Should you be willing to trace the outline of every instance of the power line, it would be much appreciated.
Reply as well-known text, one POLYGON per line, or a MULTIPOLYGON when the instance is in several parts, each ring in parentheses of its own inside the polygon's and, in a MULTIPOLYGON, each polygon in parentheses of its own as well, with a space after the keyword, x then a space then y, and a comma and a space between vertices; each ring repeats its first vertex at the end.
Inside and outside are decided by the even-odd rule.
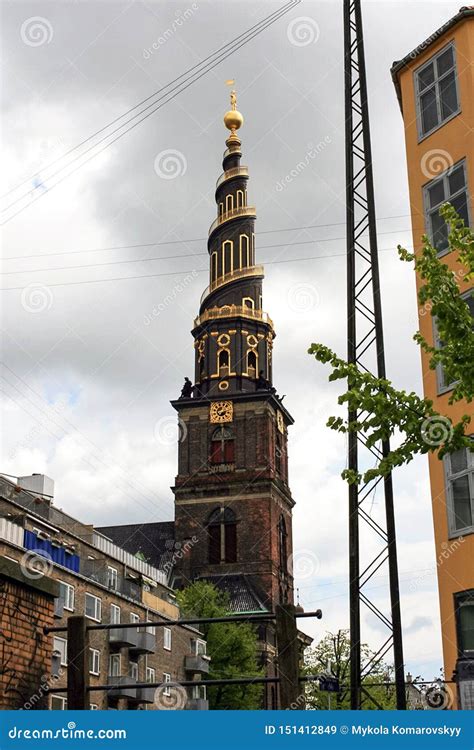
MULTIPOLYGON (((44 283, 48 288, 63 286, 78 285, 116 281, 130 280, 161 277, 188 274, 208 272, 208 267, 201 269, 192 269, 186 270, 155 273, 156 274, 144 274, 140 275, 111 278, 107 278, 70 282, 44 283)), ((333 258, 346 256, 346 252, 342 253, 334 253, 330 255, 308 256, 309 257, 284 259, 278 260, 262 261, 262 264, 266 266, 276 264, 298 262, 313 260, 327 260, 333 258)), ((25 289, 25 285, 21 286, 5 288, 1 288, 0 291, 12 291, 25 289)), ((392 246, 387 248, 379 248, 380 251, 394 251, 392 246)))
MULTIPOLYGON (((1 272, 0 276, 19 274, 37 273, 47 271, 74 270, 107 266, 112 265, 147 262, 161 260, 172 260, 182 258, 208 256, 208 252, 200 252, 198 253, 190 253, 178 255, 146 257, 89 264, 85 264, 37 269, 16 270, 12 271, 1 272)), ((345 236, 338 237, 308 240, 277 244, 266 245, 259 247, 259 250, 270 248, 292 247, 298 245, 303 245, 344 240, 345 236)), ((388 232, 380 232, 381 235, 399 234, 400 230, 395 230, 388 232)))
MULTIPOLYGON (((174 240, 115 246, 77 250, 63 251, 51 253, 38 253, 20 256, 8 256, 3 258, 3 260, 17 260, 35 258, 45 258, 63 255, 83 254, 118 250, 125 249, 136 249, 142 247, 149 247, 180 244, 185 244, 193 242, 202 242, 207 241, 208 237, 201 237, 199 238, 187 238, 180 240, 174 240)), ((299 231, 318 228, 325 228, 335 226, 344 226, 346 222, 332 222, 334 223, 318 224, 296 227, 291 227, 259 231, 259 235, 282 232, 293 231, 299 231)), ((385 220, 410 217, 412 214, 403 214, 383 217, 379 217, 380 220, 385 220)), ((392 232, 381 232, 378 234, 389 234, 399 232, 406 232, 411 231, 410 228, 401 228, 392 232)), ((322 239, 313 241, 326 241, 339 238, 324 238, 322 239)))
MULTIPOLYGON (((113 131, 102 138, 96 143, 74 158, 67 164, 45 179, 50 179, 58 174, 93 150, 101 143, 109 138, 137 117, 141 117, 137 122, 115 137, 98 151, 91 154, 88 158, 58 180, 51 187, 40 193, 24 206, 20 208, 1 224, 4 225, 38 200, 48 192, 91 160, 107 149, 114 143, 143 122, 149 117, 213 69, 224 60, 266 29, 302 0, 292 0, 288 5, 264 19, 260 24, 261 28, 251 34, 245 33, 244 40, 235 47, 235 39, 230 46, 230 51, 218 56, 209 66, 197 75, 193 74, 189 83, 185 81, 153 102, 113 131), (177 89, 178 91, 142 117, 141 114, 177 89)), ((3 213, 27 196, 30 191, 27 192, 7 206, 3 213)))
MULTIPOLYGON (((153 98, 196 69, 202 66, 210 59, 217 56, 219 52, 229 47, 248 34, 273 16, 281 12, 284 9, 279 9, 268 16, 236 37, 230 42, 227 43, 176 78, 147 97, 104 126, 57 158, 41 169, 33 174, 15 187, 10 189, 2 195, 0 197, 3 198, 14 192, 25 184, 29 184, 34 178, 41 175, 47 170, 72 153, 80 148, 101 133, 153 98)), ((301 0, 292 0, 288 5, 298 4, 301 0)))

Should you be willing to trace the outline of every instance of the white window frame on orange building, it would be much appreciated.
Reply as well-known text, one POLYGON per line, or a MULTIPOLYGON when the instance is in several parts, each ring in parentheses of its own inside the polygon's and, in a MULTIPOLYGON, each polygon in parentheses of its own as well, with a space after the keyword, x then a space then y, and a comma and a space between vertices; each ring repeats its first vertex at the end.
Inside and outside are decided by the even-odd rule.
POLYGON ((462 110, 460 98, 456 52, 454 40, 452 40, 414 71, 414 85, 416 105, 418 142, 420 142, 442 127, 452 119, 460 114, 462 110), (439 84, 441 80, 449 75, 454 69, 454 75, 457 104, 457 109, 444 119, 442 119, 439 90, 439 84), (427 93, 427 91, 434 86, 435 91, 437 110, 439 120, 437 124, 429 130, 423 133, 422 121, 421 96, 427 93), (436 66, 437 59, 443 55, 450 48, 452 47, 454 66, 438 77, 436 66), (426 86, 425 90, 420 89, 420 74, 431 65, 434 65, 434 79, 432 83, 426 86))

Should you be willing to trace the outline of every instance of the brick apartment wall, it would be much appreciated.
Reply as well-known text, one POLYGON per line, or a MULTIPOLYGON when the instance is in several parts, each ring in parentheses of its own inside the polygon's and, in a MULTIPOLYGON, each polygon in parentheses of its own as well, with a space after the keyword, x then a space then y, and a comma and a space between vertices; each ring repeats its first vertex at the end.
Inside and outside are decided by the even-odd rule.
POLYGON ((58 595, 57 584, 45 577, 37 580, 32 580, 26 577, 17 563, 1 557, 0 578, 0 709, 47 709, 47 698, 42 688, 51 671, 51 636, 45 636, 42 628, 53 625, 54 597, 58 595))

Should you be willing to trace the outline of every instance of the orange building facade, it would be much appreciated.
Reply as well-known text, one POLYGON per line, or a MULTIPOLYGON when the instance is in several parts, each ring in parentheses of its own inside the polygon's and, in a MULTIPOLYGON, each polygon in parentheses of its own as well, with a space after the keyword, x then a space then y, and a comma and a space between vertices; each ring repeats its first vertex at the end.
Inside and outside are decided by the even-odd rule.
MULTIPOLYGON (((442 203, 451 202, 468 226, 474 226, 474 7, 465 7, 402 60, 392 65, 392 75, 404 120, 410 203, 415 251, 420 251, 422 234, 428 234, 443 260, 456 274, 460 291, 474 315, 473 282, 466 282, 456 254, 447 249, 447 228, 438 213, 442 203)), ((464 449, 443 460, 430 454, 429 465, 435 540, 445 678, 453 707, 474 709, 474 453, 464 449), (459 689, 449 689, 454 673, 459 689)), ((421 353, 424 395, 433 401, 435 409, 455 422, 465 414, 472 416, 471 429, 474 434, 474 405, 463 401, 450 405, 449 400, 452 384, 447 382, 441 369, 430 370, 428 355, 421 353)), ((419 308, 419 328, 424 337, 434 345, 438 345, 435 323, 428 305, 419 308)))

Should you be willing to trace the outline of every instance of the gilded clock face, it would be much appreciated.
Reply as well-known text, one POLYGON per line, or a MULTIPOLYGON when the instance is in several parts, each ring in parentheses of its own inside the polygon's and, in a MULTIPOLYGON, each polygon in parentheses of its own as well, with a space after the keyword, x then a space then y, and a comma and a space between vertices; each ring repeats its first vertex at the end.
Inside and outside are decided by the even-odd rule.
POLYGON ((282 413, 279 411, 277 411, 277 424, 278 430, 282 433, 284 433, 284 422, 282 413))
POLYGON ((233 419, 233 405, 232 401, 216 401, 211 403, 210 408, 210 423, 220 423, 231 422, 233 419))

